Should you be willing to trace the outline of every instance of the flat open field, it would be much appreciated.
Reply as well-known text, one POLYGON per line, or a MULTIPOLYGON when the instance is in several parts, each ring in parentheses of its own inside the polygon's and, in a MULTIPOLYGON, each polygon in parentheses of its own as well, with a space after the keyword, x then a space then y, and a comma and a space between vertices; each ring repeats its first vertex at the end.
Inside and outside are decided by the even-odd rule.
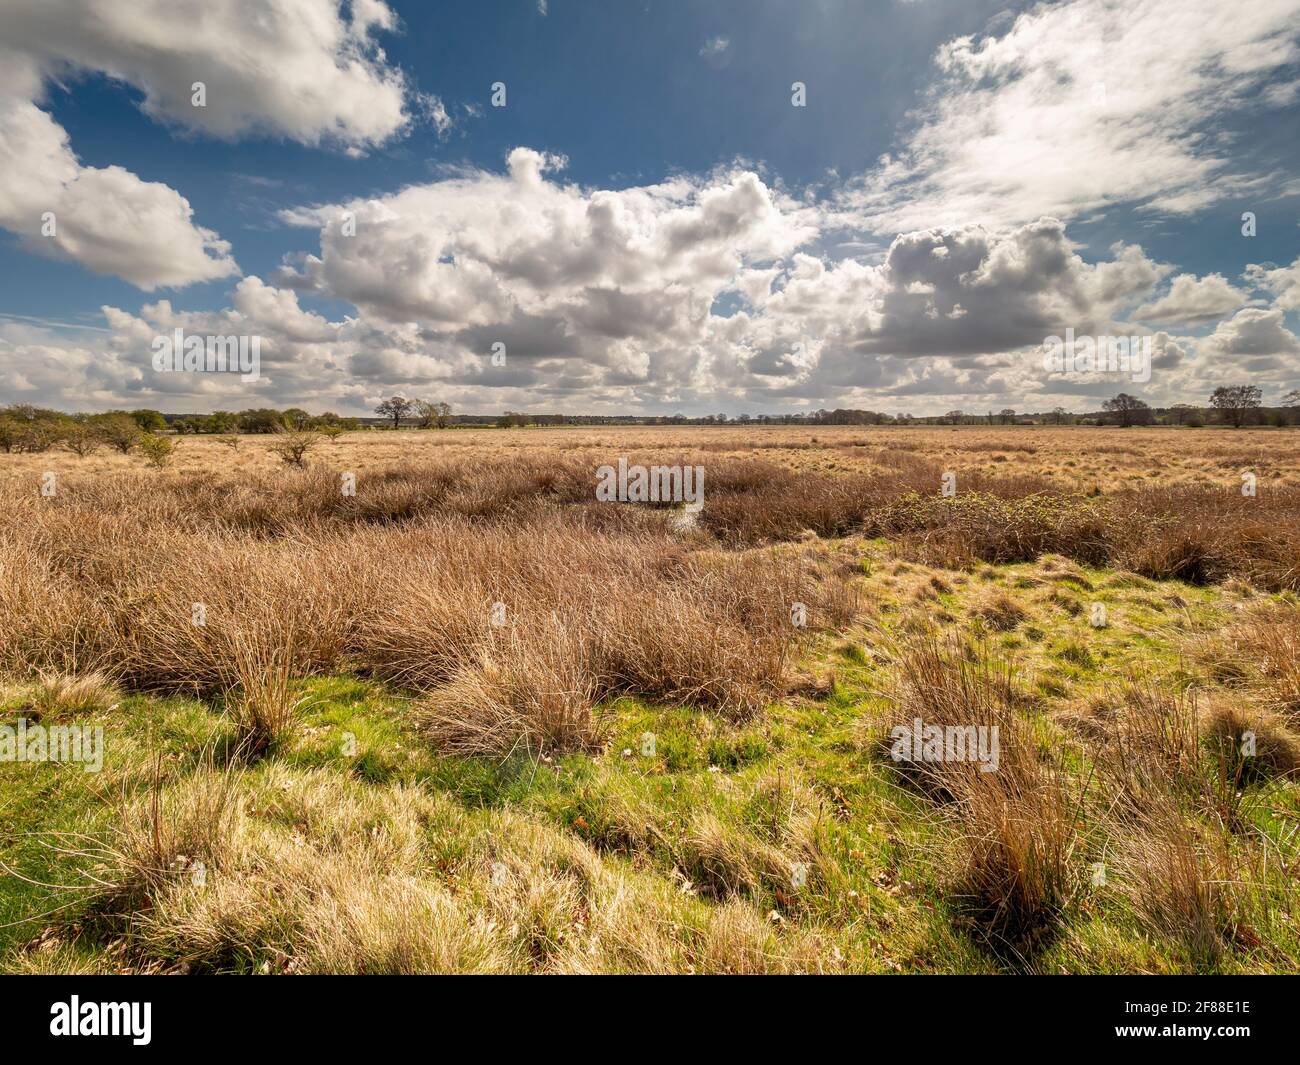
POLYGON ((1289 972, 1300 968, 1296 873, 1300 787, 1300 431, 774 427, 364 431, 316 443, 300 469, 281 460, 273 437, 181 438, 171 467, 151 470, 137 454, 0 454, 0 757, 20 731, 103 736, 94 759, 0 758, 0 970, 15 972, 1289 972), (597 501, 597 467, 627 463, 704 467, 703 508, 597 501))
MULTIPOLYGON (((901 454, 910 453, 948 469, 1006 475, 1032 474, 1049 478, 1061 487, 1084 491, 1143 485, 1206 484, 1239 486, 1241 470, 1254 469, 1262 482, 1300 484, 1300 431, 1144 428, 1114 429, 1063 427, 755 427, 651 427, 416 430, 353 432, 319 445, 311 460, 333 469, 374 470, 401 463, 553 454, 605 462, 612 456, 646 453, 665 459, 687 456, 704 463, 710 456, 747 457, 802 471, 862 471, 894 469, 901 454)), ((174 470, 197 473, 273 472, 282 466, 267 436, 240 436, 234 449, 212 436, 178 437, 174 470)), ((0 477, 35 476, 50 468, 71 476, 142 469, 141 458, 104 449, 82 459, 69 452, 0 456, 0 477)))

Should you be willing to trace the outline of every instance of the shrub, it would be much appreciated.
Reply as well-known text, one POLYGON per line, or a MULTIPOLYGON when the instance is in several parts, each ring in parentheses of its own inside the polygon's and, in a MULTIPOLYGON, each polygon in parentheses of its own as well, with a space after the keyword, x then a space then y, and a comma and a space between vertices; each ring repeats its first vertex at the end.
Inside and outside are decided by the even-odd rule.
POLYGON ((292 430, 276 435, 270 449, 281 457, 286 464, 302 468, 306 466, 306 455, 321 441, 321 434, 315 431, 292 430))
POLYGON ((70 420, 58 412, 24 405, 15 405, 0 410, 0 446, 8 453, 38 453, 46 451, 60 440, 65 432, 70 420))
POLYGON ((147 434, 141 436, 137 445, 148 465, 156 469, 163 469, 170 465, 173 457, 174 445, 171 439, 161 436, 147 434))

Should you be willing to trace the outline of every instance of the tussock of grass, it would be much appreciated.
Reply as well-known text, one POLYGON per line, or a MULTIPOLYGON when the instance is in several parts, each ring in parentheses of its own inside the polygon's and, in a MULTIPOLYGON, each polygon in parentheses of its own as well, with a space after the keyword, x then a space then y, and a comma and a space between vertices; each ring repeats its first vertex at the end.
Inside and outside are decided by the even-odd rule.
POLYGON ((1290 733, 1277 715, 1261 708, 1225 702, 1208 712, 1204 732, 1226 786, 1236 788, 1280 776, 1285 777, 1300 773, 1300 742, 1290 733))
POLYGON ((901 763, 907 776, 919 783, 924 793, 945 805, 940 812, 953 837, 952 896, 978 937, 997 953, 1025 963, 1056 934, 1077 882, 1072 858, 1079 836, 1077 800, 1071 798, 1062 768, 1041 757, 1028 724, 1021 716, 1009 673, 977 646, 927 635, 910 643, 900 659, 899 715, 906 721, 917 716, 927 725, 983 728, 997 736, 998 764, 988 772, 973 757, 901 763))
POLYGON ((116 705, 121 695, 115 683, 104 673, 96 671, 79 675, 47 674, 40 677, 30 705, 42 719, 58 720, 79 715, 107 712, 116 705))

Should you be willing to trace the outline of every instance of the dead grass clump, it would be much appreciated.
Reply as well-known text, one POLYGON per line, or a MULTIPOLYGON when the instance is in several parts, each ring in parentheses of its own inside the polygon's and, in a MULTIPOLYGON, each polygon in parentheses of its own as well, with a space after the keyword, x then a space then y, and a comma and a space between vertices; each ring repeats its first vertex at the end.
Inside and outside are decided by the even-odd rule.
POLYGON ((646 570, 600 601, 595 614, 598 662, 593 668, 607 694, 624 693, 715 710, 736 719, 754 715, 784 687, 792 646, 800 631, 790 616, 803 584, 796 562, 762 554, 737 556, 695 556, 680 566, 674 579, 664 580, 646 570))
POLYGON ((1216 682, 1230 686, 1251 688, 1266 708, 1280 714, 1294 724, 1300 723, 1300 609, 1294 602, 1282 601, 1254 607, 1242 615, 1241 620, 1209 636, 1196 639, 1192 644, 1192 651, 1196 659, 1216 682))
MULTIPOLYGON (((952 898, 977 938, 997 955, 1023 965, 1056 935, 1077 883, 1071 864, 1079 836, 1078 803, 1071 799, 1062 768, 1041 758, 1028 727, 1018 714, 1009 672, 995 665, 982 650, 954 639, 943 642, 930 633, 912 642, 899 657, 901 689, 897 703, 902 716, 939 729, 923 735, 925 745, 919 753, 911 743, 904 773, 928 795, 945 804, 937 813, 948 826, 954 854, 952 898), (960 751, 938 738, 955 729, 966 733, 960 751), (978 739, 977 729, 986 729, 987 740, 978 739), (974 752, 995 757, 976 759, 974 752)), ((900 753, 901 734, 895 729, 891 756, 900 753)), ((901 727, 914 735, 912 720, 901 727)))
POLYGON ((918 492, 939 483, 939 468, 908 454, 899 458, 890 475, 807 471, 796 472, 786 467, 751 461, 725 462, 708 466, 708 485, 701 525, 725 543, 751 543, 798 540, 809 531, 823 537, 837 537, 861 530, 872 536, 878 532, 878 517, 886 507, 909 492, 918 492))
POLYGON ((1214 758, 1221 779, 1226 787, 1237 788, 1277 777, 1291 776, 1300 771, 1300 744, 1286 729, 1277 716, 1266 710, 1242 704, 1223 702, 1207 712, 1204 730, 1206 742, 1214 758))
POLYGON ((954 788, 959 778, 980 773, 976 757, 979 747, 968 742, 977 729, 986 729, 985 753, 991 765, 993 728, 1001 740, 1001 725, 1017 725, 1010 713, 1014 703, 1009 672, 995 665, 982 648, 954 637, 944 640, 922 621, 917 632, 894 655, 899 684, 894 699, 896 728, 881 742, 881 752, 902 779, 937 801, 950 802, 956 799, 954 788), (915 751, 914 723, 941 729, 951 726, 965 731, 953 735, 962 741, 962 750, 950 756, 942 737, 932 750, 915 751))
POLYGON ((260 781, 234 770, 218 773, 210 767, 166 786, 156 779, 149 795, 124 801, 117 824, 102 844, 92 844, 71 855, 91 862, 81 873, 90 893, 85 911, 71 911, 66 919, 77 924, 90 915, 115 941, 116 954, 138 971, 227 972, 376 972, 499 971, 507 967, 504 954, 485 927, 466 914, 443 887, 417 878, 426 861, 423 824, 447 816, 434 798, 398 788, 370 794, 346 786, 324 771, 290 774, 276 768, 260 781))
POLYGON ((974 613, 993 629, 999 631, 1011 631, 1028 617, 1028 612, 1017 602, 1005 594, 999 593, 984 602, 974 613))
POLYGON ((960 825, 957 838, 957 870, 953 893, 964 916, 972 919, 978 936, 996 953, 1024 964, 1055 937, 1078 884, 1072 861, 1080 840, 1077 801, 1072 799, 1061 769, 1015 759, 983 780, 964 777, 958 788, 960 825))
POLYGON ((478 660, 467 660, 417 708, 417 718, 436 748, 455 754, 505 756, 520 748, 535 756, 552 752, 588 749, 598 744, 598 732, 591 712, 597 696, 597 684, 589 669, 591 654, 587 634, 560 619, 552 617, 513 624, 480 650, 478 660))
MULTIPOLYGON (((502 621, 518 614, 523 606, 520 593, 529 590, 528 574, 519 568, 525 557, 521 545, 510 547, 498 530, 484 530, 476 551, 464 527, 441 524, 402 535, 393 532, 369 533, 357 544, 373 564, 373 597, 359 605, 354 647, 361 666, 373 674, 411 688, 428 689, 448 681, 464 663, 474 660, 489 639, 495 603, 502 621)), ((537 554, 532 575, 535 583, 547 578, 559 556, 549 553, 559 546, 539 530, 533 544, 548 550, 537 554)))
MULTIPOLYGON (((734 556, 705 554, 648 534, 594 534, 552 518, 509 530, 445 525, 398 542, 376 564, 382 571, 403 574, 401 597, 380 597, 357 623, 357 660, 374 673, 433 693, 425 706, 431 733, 461 751, 474 747, 472 728, 484 728, 483 750, 503 751, 520 742, 531 749, 570 742, 583 747, 595 740, 589 712, 593 702, 620 694, 693 705, 739 717, 753 714, 781 689, 797 629, 788 614, 802 587, 797 562, 759 553, 734 556), (534 690, 529 691, 529 670, 511 665, 512 656, 536 669, 534 690), (523 713, 543 715, 535 730, 524 729, 523 713)), ((398 583, 382 575, 370 583, 377 589, 398 583)))
POLYGON ((238 689, 227 697, 226 706, 237 732, 240 753, 245 757, 256 758, 276 749, 293 736, 305 698, 293 692, 292 682, 296 631, 289 629, 282 644, 255 628, 234 635, 234 667, 238 682, 238 689))
POLYGON ((64 717, 105 712, 114 707, 120 698, 117 687, 104 672, 94 671, 79 675, 45 674, 40 677, 32 700, 34 709, 44 718, 56 720, 64 717))
POLYGON ((510 971, 507 950, 444 888, 406 876, 376 877, 360 875, 352 863, 333 862, 329 890, 319 893, 303 914, 300 953, 284 962, 292 971, 308 974, 336 975, 489 974, 510 971))
POLYGON ((352 553, 345 538, 325 532, 302 534, 296 542, 259 543, 235 536, 214 542, 215 550, 196 552, 185 537, 161 535, 139 543, 137 575, 105 589, 118 632, 114 654, 127 681, 142 689, 207 694, 235 687, 254 641, 264 657, 282 652, 288 659, 282 664, 292 677, 338 669, 352 636, 356 609, 368 594, 364 561, 352 553))
POLYGON ((1218 530, 1197 523, 1189 526, 1180 522, 1156 522, 1144 529, 1124 560, 1127 568, 1145 577, 1157 580, 1179 580, 1194 584, 1206 584, 1221 577, 1226 570, 1218 530))
POLYGON ((763 892, 779 892, 788 898, 807 886, 807 881, 795 888, 796 874, 800 865, 811 882, 813 866, 802 857, 791 857, 781 847, 725 823, 712 813, 700 812, 692 820, 684 845, 683 863, 688 877, 712 897, 723 899, 739 893, 754 897, 763 892))
POLYGON ((1123 546, 1117 557, 1137 573, 1160 579, 1181 579, 1193 583, 1209 583, 1237 577, 1270 591, 1300 590, 1300 532, 1296 532, 1300 509, 1300 492, 1293 487, 1270 487, 1254 496, 1243 496, 1239 489, 1198 485, 1177 485, 1126 493, 1116 499, 1116 522, 1123 546))
POLYGON ((1094 751, 1095 764, 1111 792, 1116 817, 1139 819, 1173 801, 1184 806, 1215 807, 1217 803, 1201 764, 1201 735, 1196 695, 1191 692, 1172 691, 1160 685, 1132 683, 1110 697, 1108 725, 1103 742, 1094 751))
POLYGON ((72 673, 95 670, 103 665, 108 651, 107 633, 109 629, 108 618, 83 583, 57 572, 46 559, 39 557, 29 544, 0 535, 0 669, 18 675, 43 672, 72 673))
POLYGON ((115 924, 129 920, 133 913, 147 909, 167 890, 182 880, 198 884, 229 863, 231 841, 240 813, 233 799, 231 775, 214 768, 210 762, 176 783, 164 784, 160 765, 155 764, 151 786, 142 798, 124 803, 116 827, 109 839, 99 844, 74 842, 74 857, 83 859, 90 867, 84 874, 89 886, 89 910, 95 917, 115 924))
POLYGON ((1106 513, 1097 503, 1073 497, 1038 492, 1017 496, 1014 484, 1001 486, 998 496, 987 492, 963 491, 951 497, 912 494, 899 501, 881 520, 887 534, 899 537, 907 558, 947 568, 972 568, 978 561, 998 564, 1031 561, 1048 552, 1062 554, 1088 564, 1100 564, 1111 552, 1106 513))
POLYGON ((1266 699, 1270 706, 1294 722, 1300 723, 1300 608, 1290 603, 1258 616, 1246 625, 1240 633, 1240 646, 1253 660, 1266 699))
POLYGON ((1147 807, 1137 822, 1117 827, 1111 835, 1113 850, 1107 862, 1108 882, 1121 892, 1142 924, 1151 932, 1181 942, 1198 970, 1213 967, 1233 941, 1244 933, 1238 917, 1238 875, 1223 835, 1206 830, 1179 810, 1176 803, 1164 802, 1147 807))

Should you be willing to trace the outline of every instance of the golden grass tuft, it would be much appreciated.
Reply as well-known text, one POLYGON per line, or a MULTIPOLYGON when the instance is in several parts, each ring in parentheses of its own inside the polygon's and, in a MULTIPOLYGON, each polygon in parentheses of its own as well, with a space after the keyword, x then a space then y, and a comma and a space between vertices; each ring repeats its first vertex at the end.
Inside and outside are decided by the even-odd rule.
POLYGON ((96 671, 78 675, 56 674, 43 674, 39 679, 32 700, 33 708, 44 718, 55 720, 72 716, 105 712, 115 707, 121 696, 116 684, 103 672, 96 671))
POLYGON ((950 895, 960 915, 968 922, 976 938, 999 956, 1024 966, 1058 934, 1065 912, 1079 886, 1073 858, 1080 843, 1079 796, 1072 796, 1063 764, 1040 753, 1028 722, 1022 718, 1008 669, 991 659, 984 649, 955 637, 944 640, 927 631, 911 641, 899 654, 900 687, 893 716, 910 731, 914 716, 927 725, 985 728, 997 737, 997 767, 986 769, 972 757, 936 761, 908 760, 891 763, 925 795, 942 804, 936 813, 949 832, 952 849, 950 895))

